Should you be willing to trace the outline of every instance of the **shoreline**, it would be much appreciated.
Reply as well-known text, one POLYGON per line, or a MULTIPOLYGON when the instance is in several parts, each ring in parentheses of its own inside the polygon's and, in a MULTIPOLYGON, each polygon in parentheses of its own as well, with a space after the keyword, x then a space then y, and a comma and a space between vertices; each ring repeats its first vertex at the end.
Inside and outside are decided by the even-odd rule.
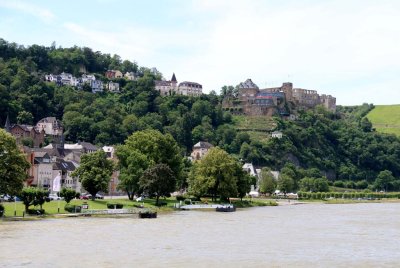
MULTIPOLYGON (((368 203, 400 203, 400 199, 391 199, 369 200, 336 199, 326 200, 306 200, 284 199, 258 199, 253 198, 255 199, 249 200, 252 205, 243 207, 237 207, 240 209, 245 209, 249 208, 270 206, 271 202, 276 202, 278 207, 281 206, 305 205, 310 204, 320 204, 332 205, 368 203)), ((0 217, 1 221, 31 221, 47 219, 54 219, 77 218, 93 217, 104 218, 124 218, 131 217, 136 219, 138 214, 109 214, 89 215, 82 213, 51 213, 53 214, 35 215, 15 216, 6 216, 0 217)), ((162 208, 156 208, 155 210, 159 215, 172 213, 173 212, 181 211, 181 209, 177 209, 172 207, 166 207, 162 208)))

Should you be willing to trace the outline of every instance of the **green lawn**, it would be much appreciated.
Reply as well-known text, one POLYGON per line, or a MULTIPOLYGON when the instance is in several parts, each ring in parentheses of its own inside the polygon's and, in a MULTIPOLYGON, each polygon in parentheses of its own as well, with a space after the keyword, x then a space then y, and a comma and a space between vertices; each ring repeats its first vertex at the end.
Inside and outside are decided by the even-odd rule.
MULTIPOLYGON (((124 205, 124 208, 130 208, 135 205, 144 204, 144 206, 150 208, 154 208, 155 200, 153 199, 146 199, 142 202, 131 201, 127 199, 108 199, 104 200, 94 200, 96 201, 88 200, 72 200, 69 204, 76 205, 82 205, 85 201, 89 205, 89 209, 107 209, 107 203, 119 203, 124 205)), ((47 215, 58 214, 58 208, 60 208, 59 213, 68 213, 64 209, 66 202, 62 200, 58 201, 51 201, 43 205, 43 210, 44 208, 47 215)), ((14 216, 15 206, 15 202, 5 202, 1 204, 3 204, 5 208, 5 217, 14 216)), ((16 202, 16 206, 17 216, 22 216, 25 208, 22 202, 16 202)), ((170 199, 165 200, 160 198, 160 202, 167 202, 167 207, 165 207, 161 210, 167 210, 174 206, 172 205, 178 201, 170 199)), ((29 207, 33 210, 34 205, 29 207)))
POLYGON ((393 134, 400 136, 400 105, 378 105, 367 114, 367 118, 372 122, 374 128, 379 132, 393 134))

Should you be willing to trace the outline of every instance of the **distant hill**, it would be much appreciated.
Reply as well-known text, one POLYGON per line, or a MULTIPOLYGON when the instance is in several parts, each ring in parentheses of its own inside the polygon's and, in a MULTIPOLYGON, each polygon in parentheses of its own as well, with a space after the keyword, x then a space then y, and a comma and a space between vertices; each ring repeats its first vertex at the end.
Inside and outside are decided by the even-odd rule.
POLYGON ((367 118, 370 120, 374 127, 378 132, 394 134, 400 137, 400 104, 396 105, 378 105, 367 114, 367 118))

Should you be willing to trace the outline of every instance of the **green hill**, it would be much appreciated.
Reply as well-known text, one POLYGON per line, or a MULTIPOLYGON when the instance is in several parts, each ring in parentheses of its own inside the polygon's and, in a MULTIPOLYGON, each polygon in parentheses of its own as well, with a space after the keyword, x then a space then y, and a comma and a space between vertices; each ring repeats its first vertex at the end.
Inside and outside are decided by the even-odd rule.
POLYGON ((378 132, 394 134, 400 137, 400 105, 378 105, 366 115, 369 120, 370 120, 374 127, 378 132))

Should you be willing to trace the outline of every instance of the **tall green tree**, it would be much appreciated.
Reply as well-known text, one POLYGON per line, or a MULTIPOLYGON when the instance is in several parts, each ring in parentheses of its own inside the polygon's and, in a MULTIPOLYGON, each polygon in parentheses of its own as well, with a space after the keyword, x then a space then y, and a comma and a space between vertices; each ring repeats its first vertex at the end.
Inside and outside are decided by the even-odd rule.
POLYGON ((120 173, 120 187, 127 191, 128 197, 132 200, 134 195, 140 192, 139 181, 145 170, 158 164, 165 164, 170 168, 176 181, 179 181, 183 168, 180 150, 176 142, 170 134, 163 134, 156 130, 146 130, 136 132, 129 137, 125 142, 125 144, 118 147, 116 153, 119 159, 120 173))
POLYGON ((145 170, 139 181, 140 188, 145 192, 151 195, 156 197, 156 205, 160 204, 159 203, 159 198, 162 196, 167 196, 175 190, 176 184, 175 176, 169 166, 161 163, 162 164, 157 164, 145 170))
POLYGON ((71 174, 74 177, 79 177, 79 180, 82 184, 83 188, 89 192, 92 196, 93 201, 97 192, 102 191, 107 192, 110 179, 114 169, 114 162, 108 159, 106 154, 103 150, 99 150, 95 152, 82 155, 81 159, 81 163, 79 167, 71 174))
POLYGON ((277 186, 279 190, 286 194, 287 193, 293 190, 294 184, 294 182, 292 178, 285 174, 281 174, 279 177, 278 181, 278 185, 277 186))
POLYGON ((218 147, 213 147, 204 157, 204 158, 194 163, 192 170, 189 176, 189 191, 196 196, 211 195, 214 201, 218 195, 223 201, 230 197, 236 197, 238 194, 238 177, 237 172, 238 162, 226 152, 218 147))
POLYGON ((277 185, 277 183, 274 177, 268 168, 263 168, 261 171, 260 190, 261 193, 267 193, 271 195, 271 194, 275 192, 277 185))
POLYGON ((21 152, 17 146, 15 138, 8 133, 2 129, 0 129, 0 194, 9 194, 14 195, 21 191, 23 187, 23 183, 27 176, 26 171, 30 165, 27 161, 25 157, 21 152))
POLYGON ((375 186, 377 189, 381 189, 385 191, 387 191, 390 185, 395 179, 395 178, 392 174, 392 172, 388 170, 384 170, 379 173, 375 181, 375 186))

